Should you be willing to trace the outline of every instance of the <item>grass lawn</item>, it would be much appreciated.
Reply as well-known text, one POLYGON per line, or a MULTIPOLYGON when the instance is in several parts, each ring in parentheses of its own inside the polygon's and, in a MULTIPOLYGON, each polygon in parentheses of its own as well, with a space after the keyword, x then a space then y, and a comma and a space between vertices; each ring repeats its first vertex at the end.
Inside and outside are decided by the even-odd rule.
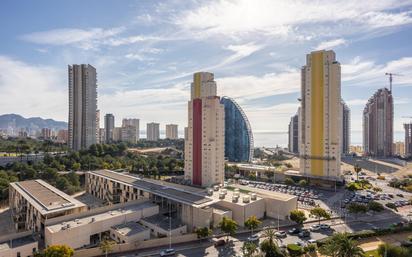
POLYGON ((376 257, 381 257, 378 253, 377 249, 375 250, 373 250, 365 252, 365 255, 363 256, 367 257, 371 256, 376 257))

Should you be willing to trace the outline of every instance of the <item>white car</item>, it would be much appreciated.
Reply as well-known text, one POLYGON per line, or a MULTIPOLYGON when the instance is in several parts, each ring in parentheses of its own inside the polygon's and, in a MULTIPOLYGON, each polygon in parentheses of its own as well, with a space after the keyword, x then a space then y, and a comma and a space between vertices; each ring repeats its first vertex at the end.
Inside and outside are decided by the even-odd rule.
POLYGON ((248 241, 251 242, 258 242, 259 240, 259 235, 255 234, 256 235, 253 235, 247 238, 248 241))
POLYGON ((307 242, 310 244, 315 244, 316 242, 316 240, 314 239, 309 239, 307 242))
POLYGON ((319 231, 321 229, 321 225, 315 224, 317 225, 312 225, 310 228, 311 231, 319 231))
POLYGON ((174 249, 170 248, 171 249, 166 249, 161 251, 160 254, 160 256, 173 256, 177 253, 176 252, 174 249))

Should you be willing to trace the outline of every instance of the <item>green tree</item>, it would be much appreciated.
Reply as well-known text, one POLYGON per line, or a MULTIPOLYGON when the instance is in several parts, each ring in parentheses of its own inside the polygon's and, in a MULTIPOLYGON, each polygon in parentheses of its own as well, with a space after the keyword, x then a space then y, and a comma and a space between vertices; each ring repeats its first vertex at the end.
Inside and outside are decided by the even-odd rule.
POLYGON ((233 220, 224 216, 223 218, 218 225, 218 226, 224 233, 228 234, 227 237, 227 242, 229 238, 229 235, 234 235, 238 227, 238 224, 233 220))
POLYGON ((293 257, 297 257, 302 255, 303 254, 303 250, 302 247, 296 244, 288 244, 287 247, 287 251, 288 249, 289 256, 293 257))
POLYGON ((357 242, 350 238, 349 238, 347 233, 336 233, 327 239, 324 245, 321 246, 319 250, 320 253, 327 256, 340 257, 364 257, 364 251, 358 245, 357 247, 357 242))
POLYGON ((307 218, 304 212, 300 210, 294 210, 292 211, 291 211, 289 216, 290 220, 294 221, 295 222, 300 225, 302 225, 304 221, 306 221, 307 218))
POLYGON ((253 257, 256 252, 257 254, 258 249, 257 245, 255 243, 251 242, 244 242, 242 247, 241 249, 244 257, 253 257))
POLYGON ((284 181, 285 184, 288 185, 294 185, 295 184, 294 180, 290 178, 286 178, 284 181))
POLYGON ((380 212, 384 210, 384 206, 380 203, 376 201, 370 201, 367 206, 369 210, 376 212, 380 212))
POLYGON ((357 177, 357 182, 359 179, 359 174, 362 170, 362 169, 357 163, 354 167, 354 172, 356 173, 357 177))
POLYGON ((308 185, 308 181, 304 179, 303 179, 298 182, 299 186, 304 187, 306 187, 308 185))
POLYGON ((385 243, 386 244, 383 244, 379 245, 378 250, 378 254, 379 252, 380 256, 391 257, 408 257, 412 256, 412 250, 405 247, 397 246, 385 243))
POLYGON ((66 245, 50 245, 52 246, 48 246, 44 251, 43 256, 46 257, 69 257, 73 256, 74 252, 74 250, 68 246, 66 245))
POLYGON ((201 239, 206 238, 212 235, 212 230, 207 227, 202 227, 204 228, 198 228, 195 230, 195 234, 196 232, 198 239, 199 237, 199 241, 201 241, 201 239))
POLYGON ((112 251, 115 244, 116 244, 113 240, 103 239, 105 240, 101 241, 99 247, 103 253, 104 253, 106 257, 108 256, 108 253, 112 251))
POLYGON ((257 218, 257 217, 253 215, 254 216, 250 216, 244 223, 245 227, 249 229, 250 231, 251 229, 251 234, 253 234, 253 230, 257 228, 258 228, 258 227, 262 222, 258 219, 257 218))
POLYGON ((320 207, 314 207, 310 212, 310 214, 314 216, 314 217, 318 219, 319 225, 320 223, 320 219, 322 218, 326 219, 330 219, 331 217, 330 213, 329 213, 324 209, 320 207))
POLYGON ((368 207, 366 205, 357 203, 350 203, 347 208, 348 212, 351 213, 355 214, 355 216, 356 216, 361 213, 366 213, 368 211, 368 207))

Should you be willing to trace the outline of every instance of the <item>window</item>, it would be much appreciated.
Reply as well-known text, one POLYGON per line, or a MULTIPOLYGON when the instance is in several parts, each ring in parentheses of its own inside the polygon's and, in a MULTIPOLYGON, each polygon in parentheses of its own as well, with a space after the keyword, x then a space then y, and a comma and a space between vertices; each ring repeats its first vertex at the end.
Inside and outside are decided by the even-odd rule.
POLYGON ((19 252, 17 252, 17 257, 21 257, 21 253, 19 252))

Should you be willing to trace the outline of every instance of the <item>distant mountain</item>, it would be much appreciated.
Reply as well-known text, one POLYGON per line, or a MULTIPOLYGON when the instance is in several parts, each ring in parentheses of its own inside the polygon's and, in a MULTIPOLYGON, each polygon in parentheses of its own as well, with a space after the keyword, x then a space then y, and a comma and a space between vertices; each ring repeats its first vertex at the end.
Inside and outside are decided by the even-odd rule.
POLYGON ((50 119, 44 119, 39 117, 25 118, 17 114, 5 114, 0 116, 0 129, 18 129, 22 128, 28 130, 34 131, 38 131, 44 128, 49 128, 54 130, 67 129, 68 125, 67 122, 57 121, 50 119))

